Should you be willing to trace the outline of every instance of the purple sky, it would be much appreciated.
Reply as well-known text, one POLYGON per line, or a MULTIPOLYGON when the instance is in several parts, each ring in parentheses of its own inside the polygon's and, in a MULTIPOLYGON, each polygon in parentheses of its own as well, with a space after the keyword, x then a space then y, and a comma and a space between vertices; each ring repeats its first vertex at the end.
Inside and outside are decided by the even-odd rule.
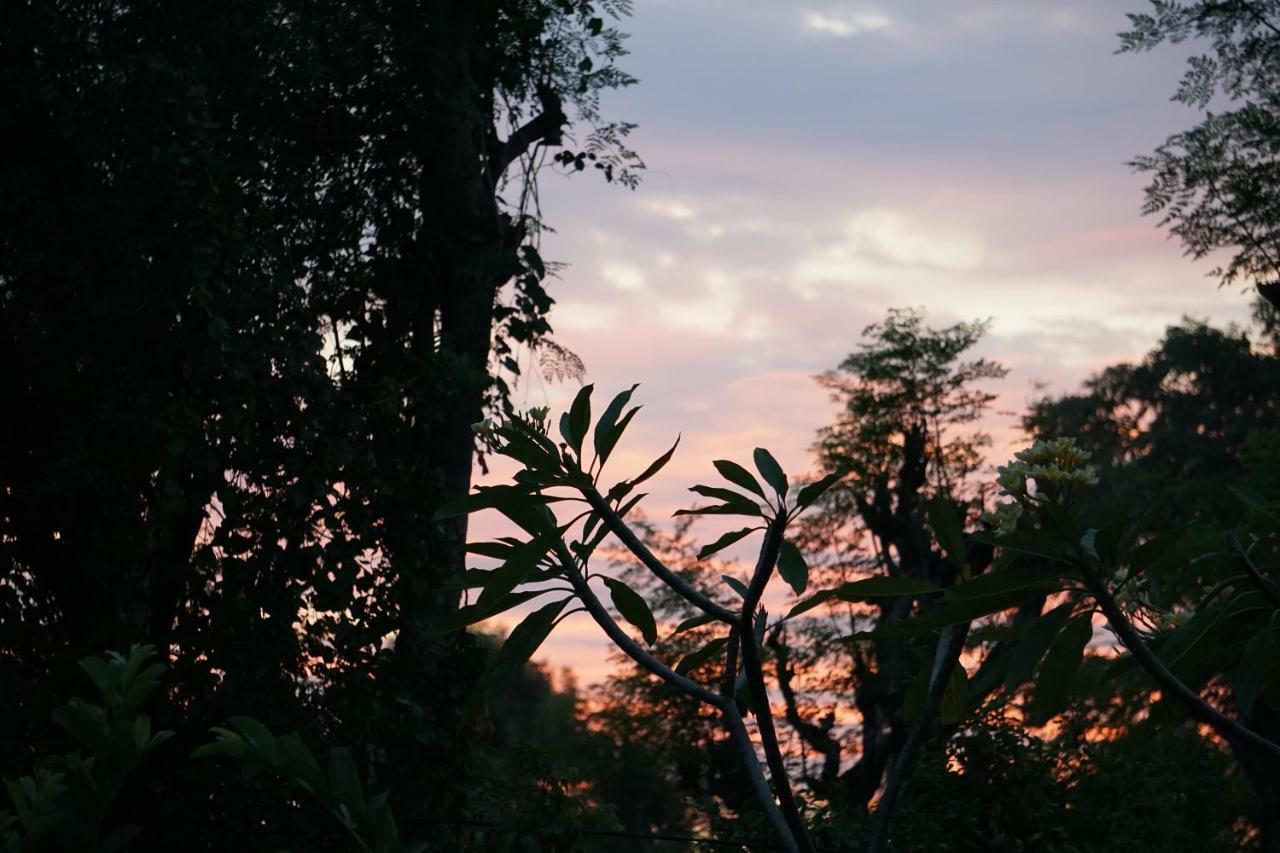
MULTIPOLYGON (((1169 101, 1188 51, 1168 49, 1145 55, 1114 55, 1127 11, 1143 11, 1140 0, 1062 4, 1030 0, 873 3, 641 0, 622 28, 632 34, 624 67, 641 79, 637 87, 605 98, 605 116, 639 123, 631 141, 650 167, 637 192, 606 185, 591 172, 567 178, 545 173, 541 187, 544 215, 556 232, 544 238, 543 256, 570 264, 552 284, 556 340, 581 355, 601 398, 639 381, 637 400, 646 406, 609 466, 618 474, 635 474, 682 432, 681 450, 657 483, 646 506, 656 518, 687 502, 687 485, 713 481, 712 458, 747 460, 757 444, 771 448, 789 472, 805 473, 814 432, 831 418, 833 408, 811 378, 854 350, 862 328, 896 306, 922 306, 934 325, 990 316, 995 326, 979 352, 1010 367, 998 408, 1021 411, 1038 381, 1062 392, 1107 363, 1141 356, 1183 314, 1223 322, 1247 317, 1247 297, 1203 277, 1212 264, 1190 262, 1139 209, 1144 181, 1124 164, 1193 122, 1194 113, 1169 101)), ((564 622, 535 658, 575 668, 585 682, 607 672, 604 641, 595 625, 579 615, 564 622)), ((566 406, 577 386, 545 386, 535 379, 515 395, 525 405, 566 406)), ((994 417, 997 458, 1011 454, 1013 417, 994 417)))

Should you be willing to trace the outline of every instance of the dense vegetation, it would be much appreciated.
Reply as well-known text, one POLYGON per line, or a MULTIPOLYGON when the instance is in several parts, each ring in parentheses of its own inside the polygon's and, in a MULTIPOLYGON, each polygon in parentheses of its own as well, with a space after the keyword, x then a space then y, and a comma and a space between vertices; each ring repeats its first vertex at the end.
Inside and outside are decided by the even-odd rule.
POLYGON ((648 520, 639 501, 678 447, 626 478, 606 465, 636 414, 636 387, 603 401, 586 385, 566 413, 514 408, 521 347, 551 379, 582 379, 582 363, 552 339, 537 183, 548 167, 634 187, 641 161, 624 145, 630 125, 600 115, 599 93, 634 82, 622 69, 624 0, 256 0, 168 7, 126 1, 21 0, 0 15, 0 337, 8 368, 0 382, 0 839, 7 850, 849 850, 1280 850, 1280 326, 1275 154, 1280 134, 1280 2, 1154 3, 1121 38, 1125 52, 1196 38, 1210 51, 1192 60, 1176 97, 1194 108, 1226 104, 1133 165, 1150 176, 1147 205, 1196 258, 1225 251, 1220 280, 1260 291, 1251 326, 1172 325, 1141 362, 1106 367, 1074 394, 1037 400, 1022 417, 1028 446, 994 474, 984 423, 1006 368, 975 355, 986 320, 935 328, 921 309, 891 310, 821 382, 839 412, 815 437, 812 472, 789 477, 765 448, 743 461, 706 460, 717 476, 671 526, 648 520), (584 610, 616 646, 616 675, 590 693, 528 661, 565 615, 584 610), (519 466, 511 483, 471 491, 472 468, 497 453, 519 466), (468 544, 466 518, 477 511, 501 512, 515 535, 468 544), (510 610, 521 619, 505 639, 467 628, 510 610), (701 517, 737 522, 704 536, 701 517))

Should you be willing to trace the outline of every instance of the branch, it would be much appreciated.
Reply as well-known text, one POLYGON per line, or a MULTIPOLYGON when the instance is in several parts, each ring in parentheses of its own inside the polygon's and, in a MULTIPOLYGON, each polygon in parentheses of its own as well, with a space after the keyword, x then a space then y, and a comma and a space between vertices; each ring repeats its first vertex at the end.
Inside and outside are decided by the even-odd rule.
POLYGON ((703 702, 723 711, 727 705, 733 707, 720 696, 692 680, 675 672, 634 641, 615 621, 602 604, 582 574, 577 568, 576 562, 562 541, 557 541, 554 548, 568 579, 587 611, 612 641, 626 654, 655 676, 684 693, 703 702))
POLYGON ((794 795, 776 734, 756 638, 756 609, 776 565, 787 521, 785 514, 780 512, 768 525, 742 607, 739 623, 742 666, 751 696, 762 745, 783 815, 800 849, 806 853, 812 850, 800 811, 794 795))
POLYGON ((737 747, 759 803, 767 819, 788 853, 806 853, 797 844, 787 822, 781 814, 760 768, 759 760, 732 697, 722 697, 690 679, 675 672, 637 644, 613 619, 592 590, 563 541, 557 541, 554 548, 567 576, 587 611, 615 644, 626 654, 651 673, 682 692, 719 710, 737 747))
POLYGON ((793 673, 789 665, 786 644, 780 638, 780 631, 774 631, 768 643, 775 653, 777 682, 784 701, 785 720, 801 738, 824 757, 819 780, 825 784, 835 780, 838 774, 842 747, 838 740, 830 736, 830 729, 834 719, 830 716, 826 725, 815 724, 804 719, 799 712, 797 698, 792 685, 793 673))
POLYGON ((714 601, 673 572, 647 548, 622 520, 599 492, 592 485, 578 488, 590 505, 600 516, 605 525, 641 563, 669 587, 702 611, 729 625, 737 624, 738 618, 732 611, 714 601))
POLYGON ((953 668, 957 663, 970 626, 965 623, 959 626, 953 625, 943 629, 935 649, 935 657, 925 701, 901 749, 890 770, 884 793, 874 815, 871 837, 866 853, 882 853, 888 841, 888 831, 894 809, 907 780, 917 751, 939 710, 953 668))
POLYGON ((491 176, 495 179, 502 175, 511 164, 537 143, 556 146, 562 144, 562 131, 567 119, 559 94, 548 85, 541 85, 536 89, 542 112, 511 133, 506 140, 499 143, 491 159, 491 176))
POLYGON ((757 647, 754 630, 748 627, 741 636, 742 662, 752 700, 761 742, 783 816, 801 850, 810 853, 813 849, 808 838, 802 815, 792 789, 779 744, 772 716, 767 688, 757 647))
POLYGON ((730 702, 727 708, 723 709, 723 715, 747 772, 757 799, 765 811, 765 815, 775 833, 790 853, 803 853, 793 835, 787 822, 780 811, 760 768, 759 761, 743 721, 734 704, 730 702))
POLYGON ((1207 703, 1194 691, 1169 670, 1150 648, 1110 594, 1100 582, 1090 582, 1089 589, 1107 620, 1110 627, 1126 648, 1162 689, 1181 701, 1192 717, 1210 726, 1218 734, 1237 747, 1249 746, 1261 750, 1274 759, 1280 759, 1280 746, 1220 712, 1207 703))
POLYGON ((1246 570, 1252 579, 1273 602, 1280 606, 1280 587, 1274 581, 1262 574, 1259 568, 1249 555, 1252 548, 1246 550, 1242 545, 1238 536, 1232 535, 1233 543, 1245 566, 1246 570))

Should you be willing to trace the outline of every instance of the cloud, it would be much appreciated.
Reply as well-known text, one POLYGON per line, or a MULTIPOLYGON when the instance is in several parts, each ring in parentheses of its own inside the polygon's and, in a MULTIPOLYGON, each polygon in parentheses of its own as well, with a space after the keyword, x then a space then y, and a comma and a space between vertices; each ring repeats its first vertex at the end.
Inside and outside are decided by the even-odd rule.
POLYGON ((892 26, 893 20, 883 13, 878 11, 868 9, 840 13, 834 12, 806 11, 803 17, 803 26, 809 32, 824 36, 844 38, 885 30, 892 26))

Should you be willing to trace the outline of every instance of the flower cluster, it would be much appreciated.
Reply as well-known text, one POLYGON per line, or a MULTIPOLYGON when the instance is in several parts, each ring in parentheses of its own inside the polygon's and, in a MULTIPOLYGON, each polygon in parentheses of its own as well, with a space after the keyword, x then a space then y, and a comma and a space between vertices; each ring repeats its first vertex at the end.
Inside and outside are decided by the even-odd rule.
POLYGON ((1008 465, 999 467, 997 481, 1003 493, 1019 501, 1031 499, 1058 498, 1066 495, 1074 486, 1095 486, 1098 481, 1096 469, 1086 464, 1091 454, 1078 447, 1073 438, 1060 438, 1049 441, 1037 441, 1032 447, 1015 454, 1015 460, 1008 465))

